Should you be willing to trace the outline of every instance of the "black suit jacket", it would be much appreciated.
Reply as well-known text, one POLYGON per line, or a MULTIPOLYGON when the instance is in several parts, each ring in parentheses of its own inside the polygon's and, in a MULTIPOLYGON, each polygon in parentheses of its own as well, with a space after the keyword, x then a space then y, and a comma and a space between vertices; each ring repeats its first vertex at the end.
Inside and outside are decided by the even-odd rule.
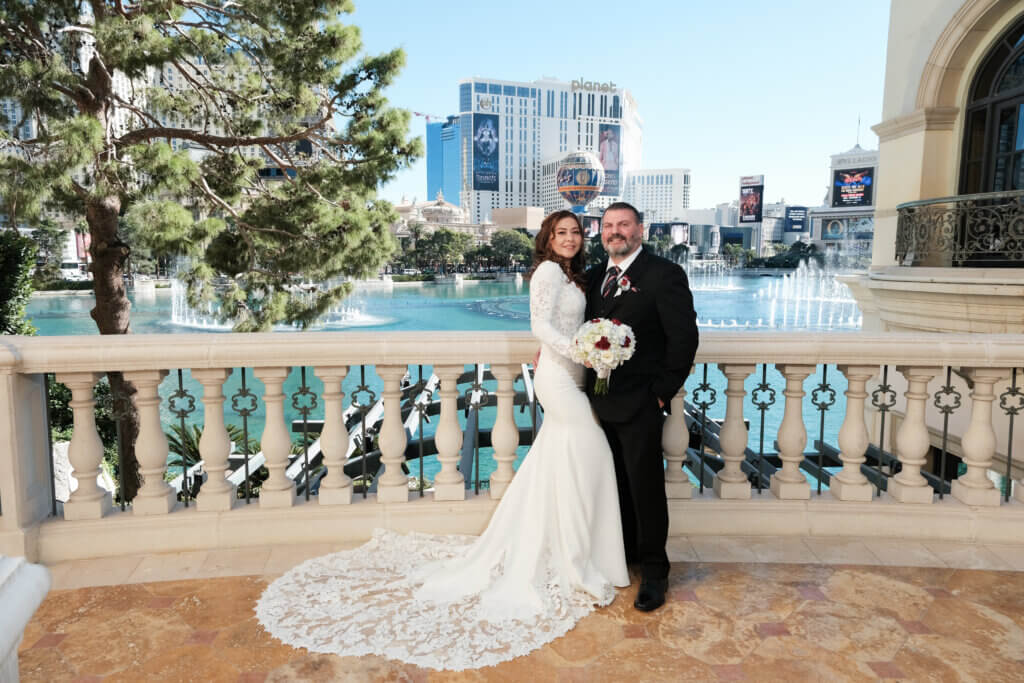
POLYGON ((600 397, 592 392, 597 375, 590 369, 586 376, 586 391, 600 420, 611 422, 626 422, 645 404, 660 398, 668 411, 671 401, 690 373, 699 340, 693 300, 685 272, 681 266, 642 249, 625 273, 634 291, 624 291, 616 297, 614 288, 607 298, 601 296, 601 287, 607 270, 607 261, 588 270, 586 319, 601 317, 618 319, 632 328, 636 337, 636 350, 632 358, 611 373, 608 393, 600 397))

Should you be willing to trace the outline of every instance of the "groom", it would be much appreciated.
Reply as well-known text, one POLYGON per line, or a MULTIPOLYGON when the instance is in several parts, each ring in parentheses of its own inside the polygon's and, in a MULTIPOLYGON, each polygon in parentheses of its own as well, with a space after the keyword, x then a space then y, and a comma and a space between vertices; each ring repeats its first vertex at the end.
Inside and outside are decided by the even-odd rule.
POLYGON ((602 216, 601 241, 610 258, 588 270, 586 320, 599 317, 617 319, 633 328, 637 345, 633 357, 611 373, 607 395, 594 395, 595 373, 588 370, 585 388, 609 442, 614 458, 627 563, 640 563, 642 580, 634 605, 638 610, 651 611, 664 604, 669 568, 666 545, 669 524, 661 443, 664 412, 689 374, 698 344, 698 328, 688 281, 682 267, 641 248, 644 230, 638 210, 626 202, 612 203, 602 216))

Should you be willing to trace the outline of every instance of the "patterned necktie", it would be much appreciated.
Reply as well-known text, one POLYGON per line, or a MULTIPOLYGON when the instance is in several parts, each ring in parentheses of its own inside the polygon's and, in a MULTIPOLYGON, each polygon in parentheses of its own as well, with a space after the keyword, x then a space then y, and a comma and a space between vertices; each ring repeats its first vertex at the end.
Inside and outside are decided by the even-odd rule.
POLYGON ((621 271, 617 266, 612 266, 608 271, 601 290, 602 297, 607 298, 611 292, 613 285, 616 281, 621 271))

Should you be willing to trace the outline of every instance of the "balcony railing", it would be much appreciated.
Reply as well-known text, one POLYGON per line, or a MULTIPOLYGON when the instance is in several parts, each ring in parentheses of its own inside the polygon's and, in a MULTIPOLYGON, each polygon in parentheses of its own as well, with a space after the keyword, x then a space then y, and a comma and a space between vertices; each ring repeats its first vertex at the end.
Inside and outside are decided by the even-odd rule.
MULTIPOLYGON (((524 409, 532 405, 528 366, 538 345, 528 333, 443 333, 188 334, 111 337, 5 337, 0 342, 0 551, 49 562, 98 556, 367 538, 375 526, 447 533, 479 533, 514 476, 517 451, 536 425, 524 409), (140 428, 135 447, 144 481, 135 498, 114 506, 111 493, 96 484, 105 453, 95 425, 94 386, 103 372, 120 371, 135 386, 140 428), (79 486, 60 507, 54 502, 46 407, 47 375, 70 387, 74 426, 69 455, 79 486), (200 460, 185 472, 204 480, 192 501, 177 468, 168 468, 168 431, 189 407, 201 417, 200 460), (229 437, 225 419, 250 415, 262 403, 264 424, 257 432, 258 448, 241 447, 229 437), (412 485, 422 449, 437 453, 440 468, 425 496, 412 485), (291 431, 305 431, 313 421, 320 435, 313 450, 305 437, 303 452, 293 455, 291 431), (248 495, 248 474, 265 465, 267 475, 257 494, 248 495), (241 392, 224 388, 244 372, 249 379, 241 392), (180 381, 178 369, 188 369, 195 392, 180 381), (482 469, 490 471, 487 482, 472 481, 482 469), (285 382, 299 373, 302 383, 289 389, 285 382), (423 421, 431 423, 433 434, 424 439, 423 421)), ((718 333, 703 335, 694 374, 673 401, 664 427, 663 446, 673 534, 886 536, 1013 543, 1024 539, 1024 487, 1013 455, 1021 456, 1021 429, 1012 423, 1024 406, 1024 339, 1019 335, 718 333)))
POLYGON ((909 202, 898 206, 898 223, 895 247, 897 264, 911 266, 954 267, 1024 267, 1024 191, 973 194, 909 202))

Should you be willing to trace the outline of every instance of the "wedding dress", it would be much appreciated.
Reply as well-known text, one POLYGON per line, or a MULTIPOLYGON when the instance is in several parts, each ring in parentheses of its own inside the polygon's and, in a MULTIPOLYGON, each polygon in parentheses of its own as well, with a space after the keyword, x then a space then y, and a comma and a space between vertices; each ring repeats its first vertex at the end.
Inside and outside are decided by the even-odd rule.
POLYGON ((375 654, 429 668, 455 670, 489 666, 530 652, 563 635, 596 606, 609 604, 615 596, 614 586, 629 585, 611 451, 582 390, 583 368, 567 358, 571 338, 583 320, 585 297, 554 262, 545 262, 535 271, 530 284, 531 331, 543 343, 534 382, 545 418, 535 441, 499 503, 486 530, 480 537, 375 531, 370 541, 359 548, 316 558, 300 564, 269 585, 256 605, 257 618, 270 634, 292 646, 345 656, 375 654))

